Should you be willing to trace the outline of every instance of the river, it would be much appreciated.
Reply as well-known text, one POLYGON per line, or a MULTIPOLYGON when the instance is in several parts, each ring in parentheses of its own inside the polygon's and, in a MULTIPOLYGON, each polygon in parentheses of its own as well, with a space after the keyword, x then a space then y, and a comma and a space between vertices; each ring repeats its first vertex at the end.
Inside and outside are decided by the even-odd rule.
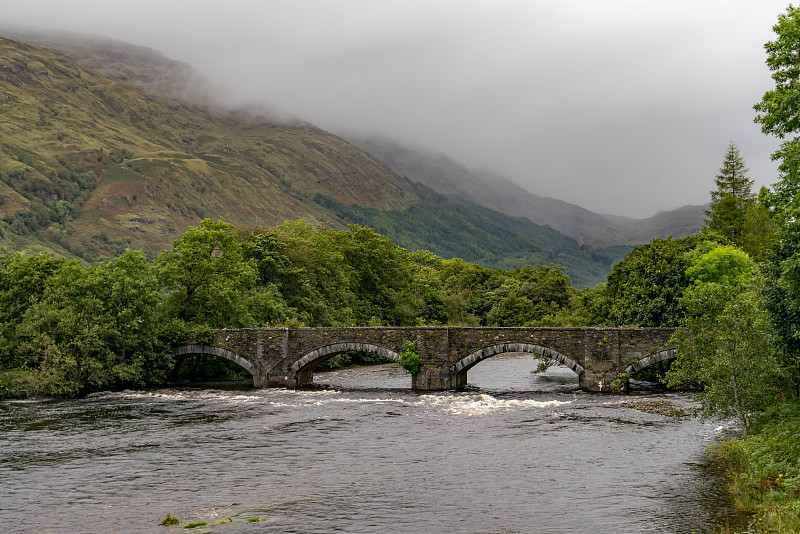
POLYGON ((554 367, 539 376, 531 373, 537 363, 529 354, 491 357, 469 371, 470 388, 458 393, 418 394, 410 391, 410 378, 397 363, 317 373, 314 388, 300 390, 236 388, 180 388, 100 393, 76 400, 0 401, 0 532, 75 533, 139 532, 423 533, 708 533, 741 531, 743 519, 731 511, 721 490, 719 477, 703 455, 724 424, 648 413, 620 405, 633 399, 666 400, 684 408, 689 403, 681 395, 644 388, 630 396, 606 396, 578 391, 576 375, 564 367, 554 367), (169 513, 183 521, 177 528, 158 525, 169 513), (207 525, 188 530, 181 528, 193 522, 207 525))

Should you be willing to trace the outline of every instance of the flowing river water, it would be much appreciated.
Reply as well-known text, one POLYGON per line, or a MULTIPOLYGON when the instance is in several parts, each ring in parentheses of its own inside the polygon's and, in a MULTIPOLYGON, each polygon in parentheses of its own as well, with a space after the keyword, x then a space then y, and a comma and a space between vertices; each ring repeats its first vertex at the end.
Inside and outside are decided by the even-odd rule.
POLYGON ((467 391, 420 394, 410 391, 410 378, 397 363, 316 373, 314 388, 300 390, 236 388, 179 388, 94 394, 82 399, 0 402, 0 532, 75 533, 205 532, 390 533, 699 533, 740 532, 747 520, 733 513, 722 491, 719 476, 705 459, 705 448, 716 440, 721 424, 643 412, 621 404, 635 400, 666 400, 684 408, 689 403, 679 394, 643 389, 629 396, 607 396, 580 392, 574 372, 557 366, 538 376, 531 373, 537 362, 529 355, 493 356, 470 371, 467 391), (181 526, 159 526, 168 513, 182 520, 181 526), (188 523, 207 523, 186 531, 188 523))

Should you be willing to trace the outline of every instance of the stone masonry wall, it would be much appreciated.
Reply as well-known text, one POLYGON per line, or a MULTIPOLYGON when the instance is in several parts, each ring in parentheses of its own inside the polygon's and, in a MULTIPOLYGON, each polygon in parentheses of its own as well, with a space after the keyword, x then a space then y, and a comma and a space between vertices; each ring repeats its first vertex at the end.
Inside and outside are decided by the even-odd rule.
MULTIPOLYGON (((580 387, 592 391, 608 391, 610 384, 622 370, 649 355, 664 350, 673 328, 531 328, 435 327, 358 327, 354 328, 310 328, 288 329, 272 328, 225 330, 215 331, 213 344, 249 361, 255 369, 254 383, 257 387, 276 386, 291 387, 311 381, 314 366, 339 352, 345 352, 355 344, 368 345, 375 352, 400 354, 404 340, 414 340, 422 362, 419 372, 413 376, 413 388, 421 390, 440 390, 457 388, 465 383, 468 368, 485 358, 498 353, 515 350, 524 344, 528 347, 542 347, 541 355, 551 355, 553 350, 577 364, 573 368, 580 373, 580 387), (470 363, 458 371, 453 368, 471 354, 470 363), (312 359, 298 362, 305 356, 312 359), (320 353, 319 359, 311 358, 320 353)), ((210 347, 190 349, 215 355, 210 347)))

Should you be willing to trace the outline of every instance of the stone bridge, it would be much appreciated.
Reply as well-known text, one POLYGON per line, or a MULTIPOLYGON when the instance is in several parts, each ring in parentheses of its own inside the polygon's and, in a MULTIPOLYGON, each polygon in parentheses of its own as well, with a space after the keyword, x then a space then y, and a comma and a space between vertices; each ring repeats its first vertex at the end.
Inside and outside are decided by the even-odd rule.
POLYGON ((660 361, 675 358, 675 351, 667 343, 675 328, 587 328, 469 327, 355 327, 351 328, 266 328, 214 330, 212 340, 207 344, 196 343, 192 334, 188 344, 175 347, 174 354, 178 359, 193 354, 214 355, 234 361, 251 373, 255 387, 293 387, 312 382, 314 367, 337 354, 357 351, 377 354, 399 362, 404 340, 414 341, 422 362, 418 372, 412 376, 412 389, 426 391, 455 389, 466 384, 468 370, 483 360, 500 353, 523 352, 551 359, 572 369, 578 376, 581 389, 598 392, 609 392, 611 383, 622 373, 630 374, 660 361))

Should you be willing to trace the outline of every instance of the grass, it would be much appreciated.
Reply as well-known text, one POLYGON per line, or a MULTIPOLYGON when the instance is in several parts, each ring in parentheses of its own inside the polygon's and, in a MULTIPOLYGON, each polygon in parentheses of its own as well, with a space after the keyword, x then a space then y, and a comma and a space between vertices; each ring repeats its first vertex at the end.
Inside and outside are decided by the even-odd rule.
POLYGON ((773 532, 777 534, 800 533, 800 400, 778 404, 770 410, 759 424, 753 428, 751 438, 730 440, 712 447, 712 455, 727 469, 730 489, 735 502, 740 509, 753 512, 756 518, 753 525, 757 532, 773 532))

